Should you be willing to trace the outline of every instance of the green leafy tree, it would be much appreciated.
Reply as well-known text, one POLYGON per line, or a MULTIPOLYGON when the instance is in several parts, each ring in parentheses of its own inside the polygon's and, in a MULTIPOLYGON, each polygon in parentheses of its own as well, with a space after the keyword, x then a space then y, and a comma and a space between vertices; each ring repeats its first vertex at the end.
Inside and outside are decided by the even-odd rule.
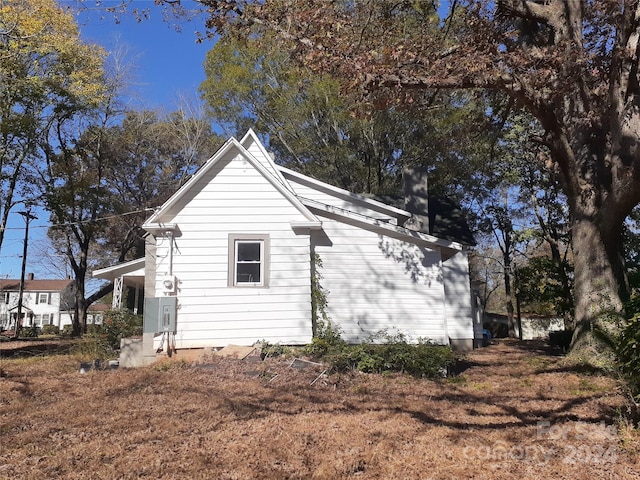
POLYGON ((205 64, 206 79, 200 89, 213 119, 232 134, 239 135, 252 128, 267 139, 270 147, 285 165, 324 180, 329 180, 343 188, 363 192, 389 193, 397 188, 397 168, 392 147, 387 140, 388 134, 380 134, 389 121, 382 112, 369 119, 356 118, 350 114, 347 101, 341 94, 338 82, 328 76, 313 77, 307 70, 292 65, 286 54, 281 53, 270 44, 265 49, 268 39, 261 43, 254 41, 241 42, 231 37, 219 39, 208 54, 205 64))
POLYGON ((368 193, 393 194, 399 192, 402 167, 419 166, 429 173, 431 192, 462 197, 469 183, 485 165, 477 151, 491 129, 485 115, 486 98, 471 94, 442 95, 435 91, 424 92, 415 108, 409 112, 399 106, 385 105, 385 109, 378 109, 342 89, 338 81, 329 75, 316 75, 310 70, 292 62, 286 53, 280 50, 276 39, 258 32, 249 40, 240 40, 231 36, 223 36, 208 53, 205 63, 206 80, 201 85, 200 90, 212 119, 231 134, 240 135, 250 127, 262 136, 284 165, 349 190, 368 193))
MULTIPOLYGON (((524 265, 517 268, 517 286, 519 299, 527 311, 545 315, 558 315, 566 317, 572 313, 573 306, 571 296, 567 297, 565 292, 566 284, 566 279, 561 276, 561 271, 557 267, 556 263, 550 255, 540 255, 528 259, 524 265)), ((571 272, 571 265, 567 261, 562 271, 571 272)), ((571 328, 571 322, 565 322, 565 327, 571 328)))
MULTIPOLYGON (((505 215, 510 216, 510 223, 504 224, 518 227, 512 234, 512 253, 517 255, 510 268, 518 298, 530 312, 565 316, 567 327, 572 328, 573 304, 572 265, 570 261, 570 231, 568 227, 568 216, 567 203, 559 185, 558 172, 548 166, 548 148, 531 139, 531 132, 536 132, 536 126, 530 115, 520 110, 511 109, 504 123, 505 127, 500 138, 500 154, 503 158, 499 165, 500 171, 495 180, 500 187, 511 193, 513 199, 510 206, 505 204, 505 215), (536 279, 522 279, 533 272, 537 275, 536 279), (551 309, 551 299, 556 307, 551 309), (531 311, 532 306, 539 311, 531 311)), ((503 241, 499 243, 506 246, 510 242, 503 241)))
MULTIPOLYGON (((48 169, 40 175, 45 207, 49 211, 52 224, 48 234, 57 251, 66 257, 74 274, 75 312, 73 318, 73 334, 78 335, 84 333, 86 326, 86 313, 91 301, 86 294, 86 282, 91 260, 90 255, 91 248, 107 226, 100 220, 112 212, 115 199, 106 182, 108 168, 113 159, 107 158, 99 147, 101 136, 100 129, 94 126, 89 126, 80 138, 76 138, 59 135, 60 150, 45 146, 48 169)), ((56 130, 62 132, 62 126, 56 130)))

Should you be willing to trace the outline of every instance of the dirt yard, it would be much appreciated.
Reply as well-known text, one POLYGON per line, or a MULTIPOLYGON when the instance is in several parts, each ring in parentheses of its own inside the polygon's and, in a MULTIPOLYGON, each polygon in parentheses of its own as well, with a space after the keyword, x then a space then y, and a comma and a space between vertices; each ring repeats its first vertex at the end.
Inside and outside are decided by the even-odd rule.
POLYGON ((16 344, 2 343, 0 390, 0 478, 5 479, 329 479, 640 479, 640 443, 638 433, 624 421, 625 399, 615 381, 595 374, 580 373, 562 365, 561 359, 535 344, 501 343, 468 354, 466 368, 457 376, 435 381, 415 379, 404 375, 322 374, 322 367, 297 368, 290 359, 249 362, 203 356, 178 355, 147 368, 79 372, 79 362, 67 354, 52 355, 53 349, 35 349, 36 356, 23 357, 11 355, 16 344))

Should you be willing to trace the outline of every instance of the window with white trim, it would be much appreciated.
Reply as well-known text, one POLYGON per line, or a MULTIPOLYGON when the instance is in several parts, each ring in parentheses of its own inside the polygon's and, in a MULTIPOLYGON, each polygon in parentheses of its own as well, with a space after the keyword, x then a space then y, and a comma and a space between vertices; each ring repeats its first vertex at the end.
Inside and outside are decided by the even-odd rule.
POLYGON ((239 234, 229 234, 229 286, 242 287, 268 287, 269 283, 269 236, 265 235, 247 234, 243 235, 239 234))
POLYGON ((50 293, 37 293, 36 296, 36 304, 50 304, 50 293))

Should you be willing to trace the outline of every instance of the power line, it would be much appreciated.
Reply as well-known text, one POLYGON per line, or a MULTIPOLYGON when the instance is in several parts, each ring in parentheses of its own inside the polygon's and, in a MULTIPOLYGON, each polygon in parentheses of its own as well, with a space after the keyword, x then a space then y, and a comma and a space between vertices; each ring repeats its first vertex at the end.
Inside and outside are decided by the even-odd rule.
MULTIPOLYGON (((145 208, 143 209, 137 210, 98 218, 94 219, 75 222, 59 223, 55 224, 30 226, 31 229, 51 228, 85 224, 85 223, 89 223, 105 221, 117 218, 145 212, 154 211, 156 210, 153 208, 145 208)), ((24 230, 24 227, 5 227, 4 229, 0 228, 0 230, 8 231, 17 230, 24 230)))

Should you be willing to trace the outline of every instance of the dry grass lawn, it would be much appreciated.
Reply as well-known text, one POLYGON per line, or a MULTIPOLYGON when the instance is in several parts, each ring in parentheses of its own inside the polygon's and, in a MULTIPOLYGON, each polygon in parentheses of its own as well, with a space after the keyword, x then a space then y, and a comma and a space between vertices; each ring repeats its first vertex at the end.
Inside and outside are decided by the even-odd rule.
POLYGON ((563 366, 560 358, 533 344, 504 342, 468 354, 468 366, 459 376, 433 381, 399 375, 336 374, 319 376, 321 367, 291 368, 291 359, 252 363, 203 355, 195 361, 183 353, 147 368, 94 371, 80 375, 78 360, 69 355, 10 356, 14 343, 3 343, 0 386, 0 478, 5 479, 316 479, 619 479, 640 479, 640 437, 622 420, 626 402, 615 380, 598 375, 579 373, 563 366))

